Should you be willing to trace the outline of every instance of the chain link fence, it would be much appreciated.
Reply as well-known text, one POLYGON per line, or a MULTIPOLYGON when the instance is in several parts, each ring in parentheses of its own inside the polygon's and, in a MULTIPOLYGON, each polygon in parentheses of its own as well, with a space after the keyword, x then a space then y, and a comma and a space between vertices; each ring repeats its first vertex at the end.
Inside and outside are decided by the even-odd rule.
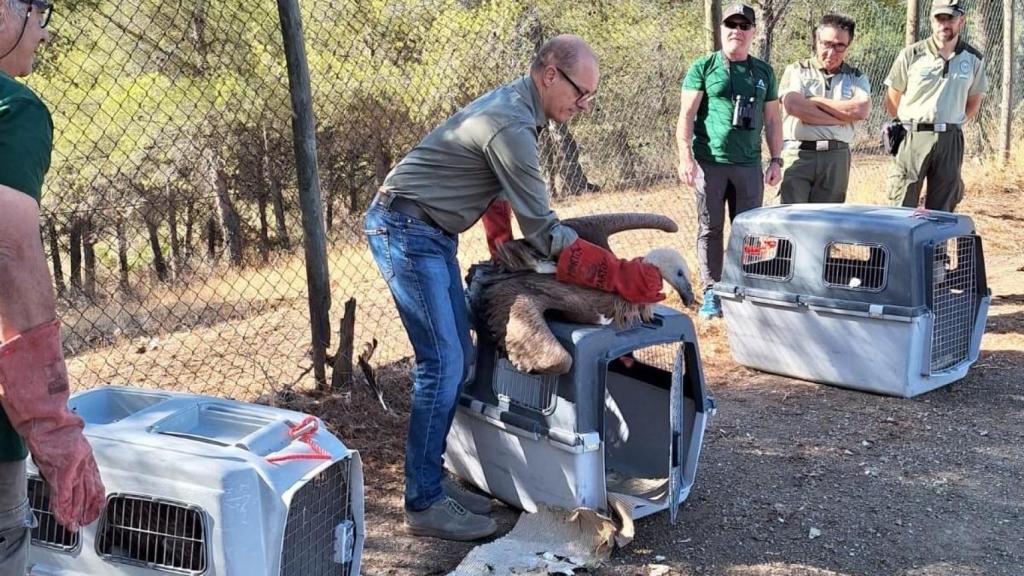
MULTIPOLYGON (((89 387, 108 382, 195 391, 248 400, 291 387, 312 387, 310 320, 287 76, 276 2, 266 1, 69 0, 58 5, 51 44, 30 83, 50 105, 56 130, 53 164, 45 187, 43 233, 58 292, 70 369, 78 386, 89 387)), ((566 4, 539 0, 322 0, 301 6, 311 80, 328 251, 333 319, 336 324, 350 298, 355 301, 354 346, 372 366, 404 369, 410 350, 391 298, 362 240, 362 213, 386 173, 427 131, 476 96, 523 74, 536 47, 559 32, 579 33, 593 45, 601 61, 600 95, 594 112, 564 127, 552 126, 542 135, 543 165, 560 217, 619 211, 651 211, 671 216, 682 226, 680 234, 630 232, 612 244, 620 256, 637 257, 656 245, 677 248, 692 261, 696 219, 692 194, 676 184, 675 130, 681 81, 688 64, 705 52, 704 4, 689 1, 631 0, 566 4)), ((882 81, 904 40, 906 6, 883 0, 761 0, 757 51, 768 56, 780 78, 787 63, 810 56, 812 27, 826 10, 846 13, 857 20, 857 33, 848 60, 869 74, 874 94, 872 117, 859 128, 849 199, 873 202, 888 170, 875 136, 885 115, 881 102, 882 81)), ((968 129, 969 156, 989 155, 998 113, 1003 25, 1002 2, 979 0, 969 4, 968 37, 986 52, 991 90, 980 121, 968 129)), ((459 256, 464 268, 487 255, 479 227, 462 236, 459 256)), ((1014 107, 1021 109, 1024 39, 1017 14, 1014 107)), ((921 38, 928 34, 927 4, 921 3, 921 38)))

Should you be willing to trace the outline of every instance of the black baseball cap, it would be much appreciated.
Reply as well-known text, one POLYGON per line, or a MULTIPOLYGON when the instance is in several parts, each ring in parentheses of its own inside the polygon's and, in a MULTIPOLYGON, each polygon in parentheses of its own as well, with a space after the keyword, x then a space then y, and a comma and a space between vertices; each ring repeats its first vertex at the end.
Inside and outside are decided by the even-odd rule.
POLYGON ((754 9, 749 5, 741 3, 732 3, 723 10, 721 22, 724 22, 731 17, 735 16, 739 16, 749 21, 752 25, 756 23, 754 9))

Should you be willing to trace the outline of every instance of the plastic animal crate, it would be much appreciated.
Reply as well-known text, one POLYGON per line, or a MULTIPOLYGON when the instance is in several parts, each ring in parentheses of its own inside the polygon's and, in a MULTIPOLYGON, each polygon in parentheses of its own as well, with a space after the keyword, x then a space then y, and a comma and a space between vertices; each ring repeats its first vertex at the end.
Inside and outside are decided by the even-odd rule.
POLYGON ((29 499, 39 524, 32 532, 29 575, 150 575, 163 574, 257 576, 358 575, 364 537, 362 468, 359 456, 324 429, 318 420, 297 412, 198 395, 117 387, 103 387, 78 393, 71 398, 68 406, 86 421, 85 433, 92 446, 107 492, 107 502, 99 520, 75 533, 64 531, 49 511, 49 489, 34 467, 29 465, 29 499))
POLYGON ((824 383, 908 398, 961 379, 977 358, 991 296, 986 281, 981 239, 968 215, 875 206, 820 204, 763 207, 740 214, 733 222, 722 280, 714 289, 721 298, 733 359, 751 368, 824 383))
POLYGON ((536 511, 541 504, 571 510, 581 506, 606 511, 610 492, 629 502, 634 519, 668 508, 674 521, 678 506, 686 499, 693 484, 707 419, 714 408, 714 401, 706 392, 694 328, 689 318, 667 307, 658 306, 652 322, 628 329, 550 321, 551 331, 574 358, 570 372, 563 375, 535 375, 517 371, 484 331, 478 332, 478 354, 475 376, 462 393, 447 446, 446 465, 461 477, 500 500, 527 511, 536 511))

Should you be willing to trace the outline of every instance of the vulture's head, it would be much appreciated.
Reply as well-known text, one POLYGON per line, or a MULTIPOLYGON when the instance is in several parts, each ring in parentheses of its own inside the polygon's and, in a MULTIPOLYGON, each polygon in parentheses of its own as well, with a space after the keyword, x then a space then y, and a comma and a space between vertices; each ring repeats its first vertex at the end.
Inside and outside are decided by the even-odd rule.
POLYGON ((649 252, 642 260, 658 268, 663 279, 670 284, 679 295, 684 305, 690 308, 695 302, 695 298, 690 280, 690 272, 686 261, 678 251, 670 248, 658 248, 649 252))

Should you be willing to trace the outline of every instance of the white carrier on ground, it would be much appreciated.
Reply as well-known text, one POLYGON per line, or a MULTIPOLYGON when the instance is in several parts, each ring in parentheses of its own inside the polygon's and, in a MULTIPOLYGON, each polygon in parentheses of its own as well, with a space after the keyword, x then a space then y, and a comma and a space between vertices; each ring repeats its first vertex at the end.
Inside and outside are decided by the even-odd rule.
POLYGON ((733 358, 748 367, 803 379, 884 394, 910 397, 962 379, 978 356, 990 300, 980 239, 969 216, 951 213, 873 206, 821 204, 764 207, 740 214, 733 223, 722 280, 714 290, 720 296, 733 358))
POLYGON ((85 434, 91 444, 107 491, 107 504, 98 521, 74 534, 63 530, 49 513, 48 488, 31 465, 29 472, 29 498, 40 525, 32 531, 29 575, 116 575, 135 576, 164 574, 254 576, 358 575, 364 537, 362 468, 358 453, 347 448, 315 418, 297 412, 199 395, 129 388, 105 387, 78 393, 68 403, 86 422, 85 434))

